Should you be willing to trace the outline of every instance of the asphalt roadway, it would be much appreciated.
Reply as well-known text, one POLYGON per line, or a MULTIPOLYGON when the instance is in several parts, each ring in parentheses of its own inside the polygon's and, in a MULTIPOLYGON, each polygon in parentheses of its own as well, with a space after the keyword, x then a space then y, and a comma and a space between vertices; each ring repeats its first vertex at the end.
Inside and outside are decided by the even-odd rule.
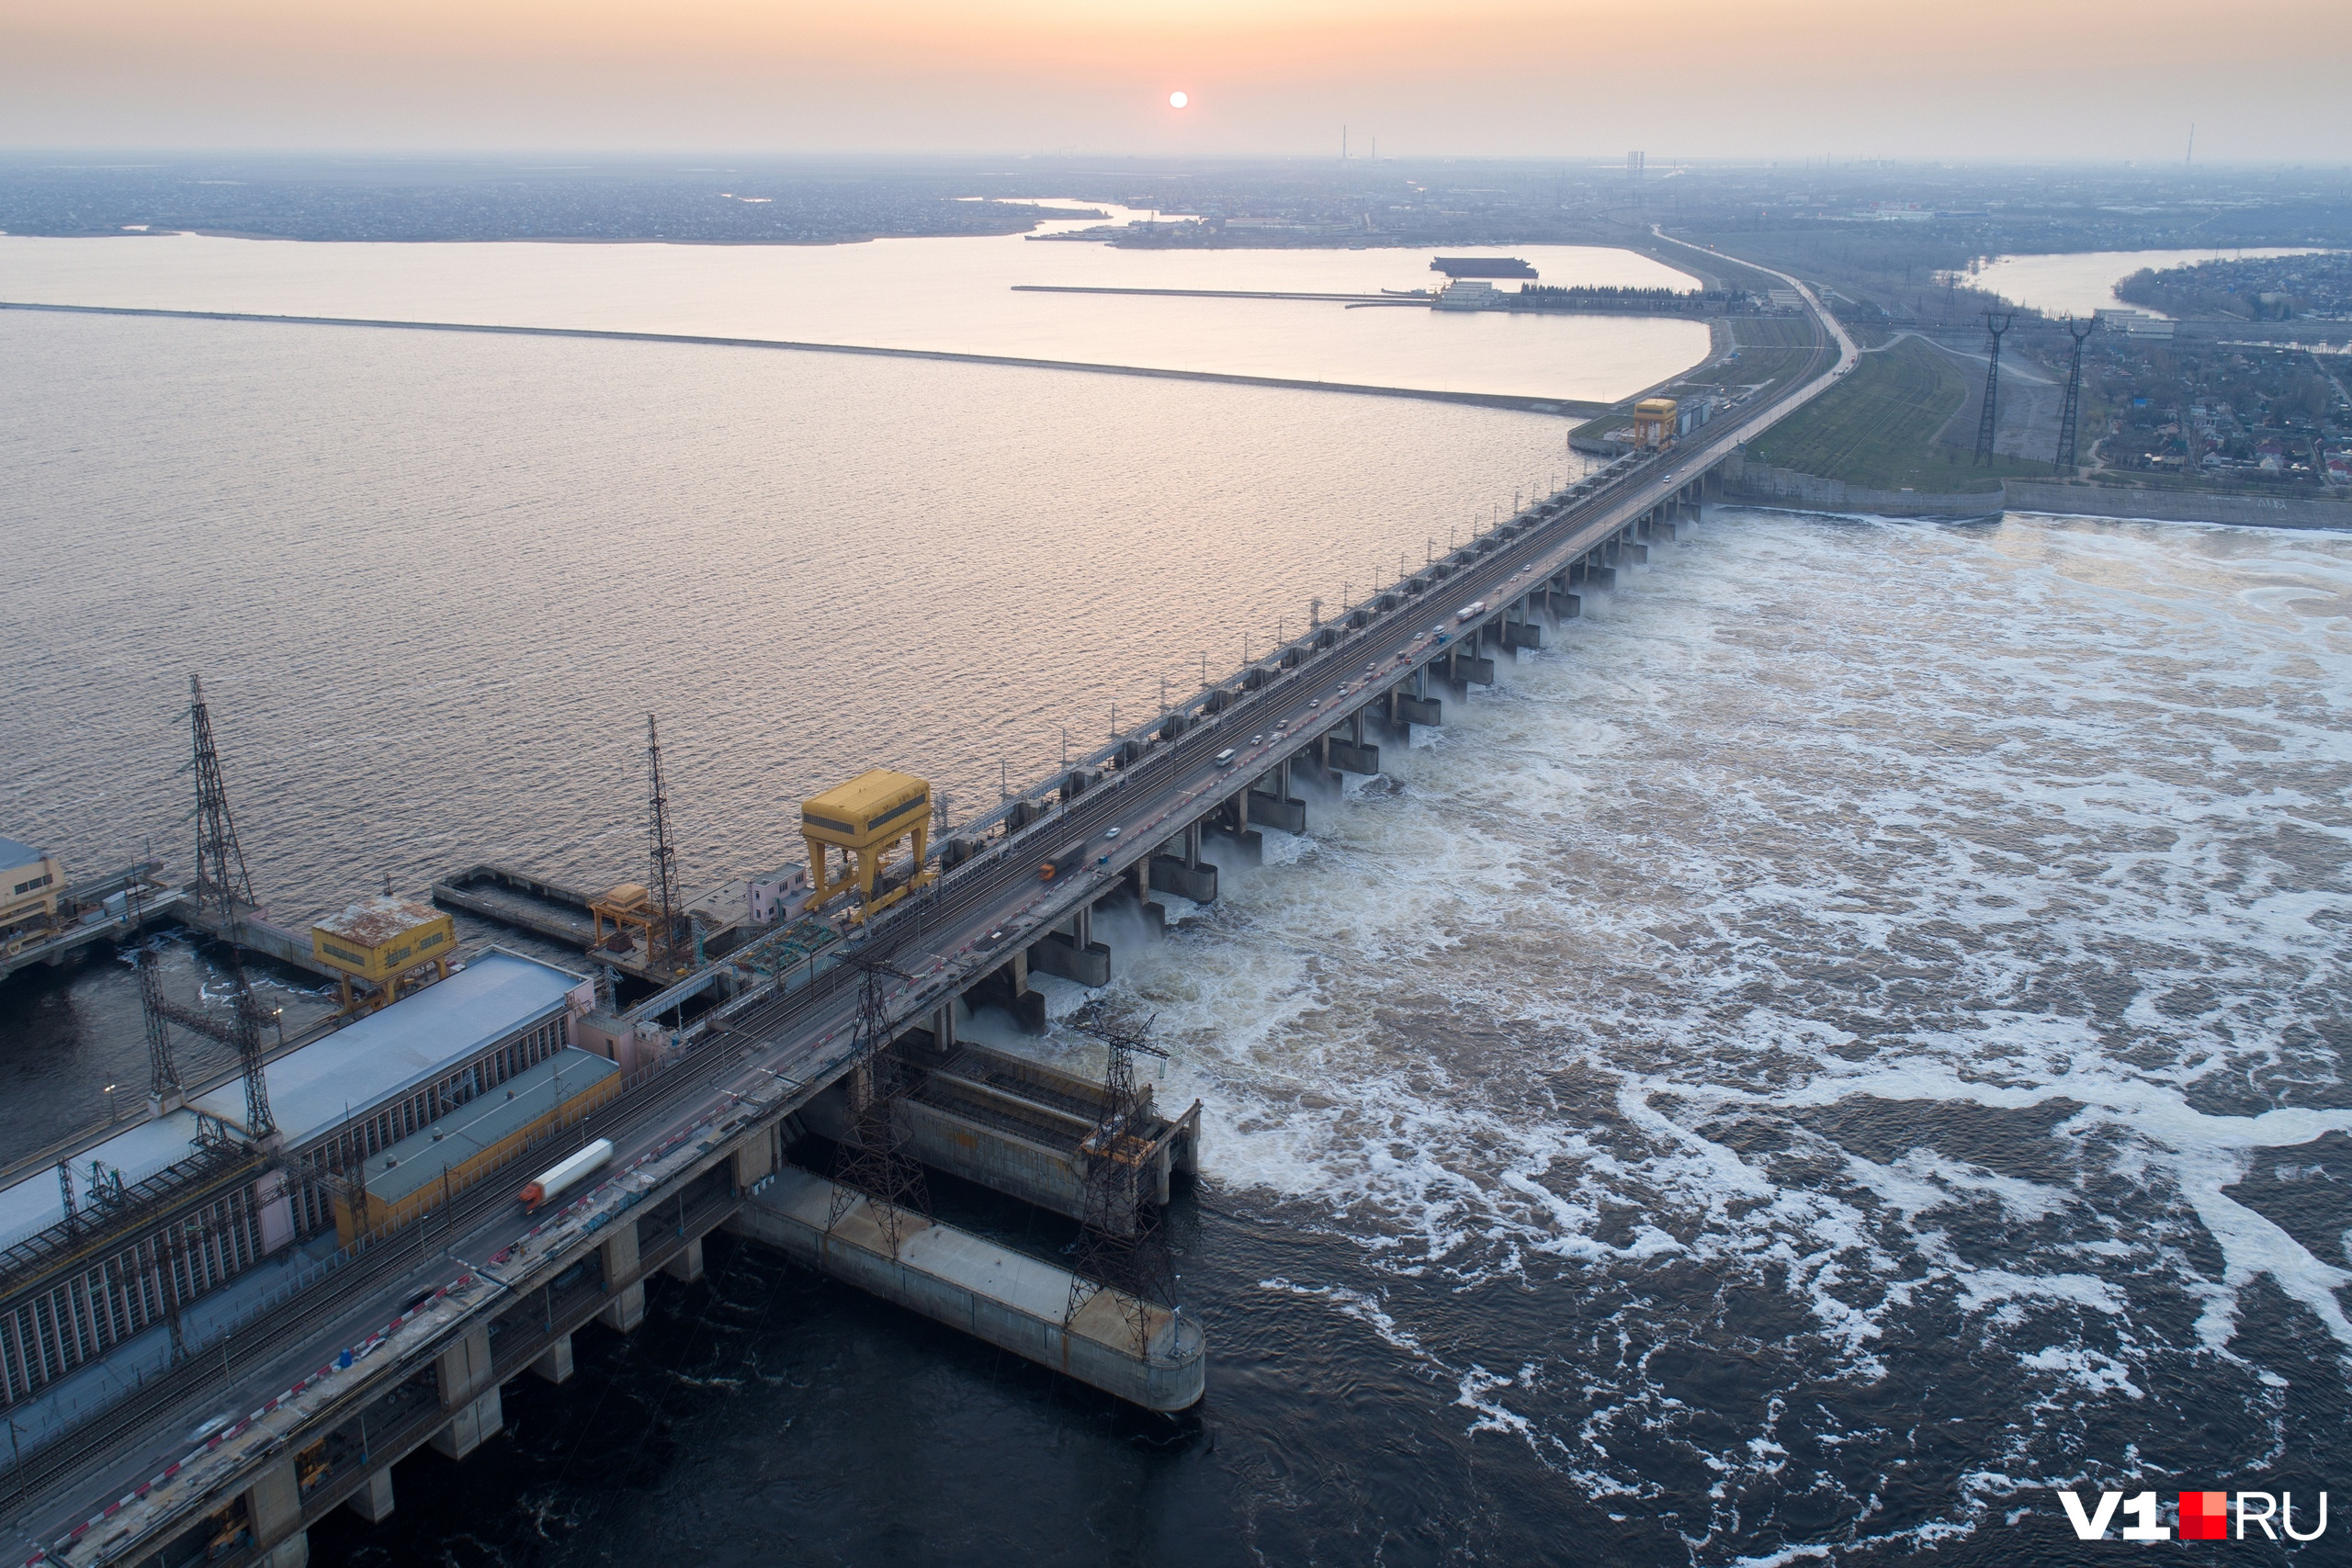
MULTIPOLYGON (((1633 466, 1553 520, 1527 527, 1424 592, 1303 659, 1302 663, 949 874, 878 920, 859 944, 913 978, 888 982, 893 1017, 910 1021, 974 982, 1183 829, 1456 645, 1455 609, 1483 599, 1487 618, 1601 542, 1844 373, 1855 355, 1849 339, 1804 291, 1826 332, 1804 377, 1773 401, 1633 466), (1040 862, 1081 838, 1095 863, 1080 878, 1040 881, 1040 862), (1215 761, 1229 746, 1238 755, 1228 767, 1215 761)), ((479 1269, 534 1226, 514 1196, 528 1175, 594 1136, 614 1141, 616 1174, 729 1102, 785 1086, 795 1107, 841 1076, 855 1053, 856 972, 839 968, 786 995, 733 1002, 682 1061, 594 1115, 572 1138, 480 1185, 388 1243, 363 1253, 270 1316, 160 1378, 0 1478, 12 1501, 6 1538, 21 1562, 189 1450, 188 1434, 211 1416, 250 1411, 380 1328, 412 1302, 479 1269)))

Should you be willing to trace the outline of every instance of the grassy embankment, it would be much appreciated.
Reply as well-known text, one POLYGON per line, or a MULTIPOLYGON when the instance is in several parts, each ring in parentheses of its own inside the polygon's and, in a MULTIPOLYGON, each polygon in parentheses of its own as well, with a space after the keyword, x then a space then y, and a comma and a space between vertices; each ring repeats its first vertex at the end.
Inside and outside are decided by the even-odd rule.
POLYGON ((1735 389, 1750 387, 1764 388, 1751 400, 1751 406, 1768 400, 1792 378, 1803 374, 1812 358, 1815 339, 1812 321, 1805 318, 1775 317, 1735 318, 1729 320, 1737 357, 1691 374, 1690 385, 1709 384, 1735 389))
POLYGON ((2049 477, 2048 466, 2003 457, 1991 466, 1972 466, 1959 448, 1936 444, 1936 434, 1981 389, 1950 356, 1918 338, 1904 338, 1880 352, 1865 354, 1851 375, 1749 445, 1749 459, 1870 488, 1963 493, 1996 490, 2003 477, 2049 477))
MULTIPOLYGON (((1709 363, 1656 389, 1656 395, 1680 398, 1708 392, 1728 395, 1748 387, 1763 387, 1748 406, 1766 400, 1791 378, 1802 374, 1810 360, 1814 340, 1811 322, 1805 319, 1773 317, 1732 317, 1725 320, 1737 357, 1709 363)), ((1574 435, 1597 439, 1626 424, 1634 403, 1645 392, 1614 404, 1610 412, 1575 427, 1574 435)))

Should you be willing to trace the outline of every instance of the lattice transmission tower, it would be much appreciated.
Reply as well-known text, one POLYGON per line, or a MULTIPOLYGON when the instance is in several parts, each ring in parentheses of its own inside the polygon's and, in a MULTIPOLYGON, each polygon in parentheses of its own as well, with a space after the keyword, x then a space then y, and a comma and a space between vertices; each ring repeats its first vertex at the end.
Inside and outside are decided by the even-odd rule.
POLYGON ((1996 324, 1995 312, 1988 310, 1984 313, 1988 328, 1988 367, 1973 464, 1990 465, 1994 462, 1999 362, 2002 338, 2013 321, 2013 314, 2000 314, 1996 324))
POLYGON ((672 840, 656 716, 647 714, 647 751, 649 787, 650 862, 649 888, 656 907, 656 923, 648 961, 673 972, 683 966, 681 927, 675 850, 672 840))
POLYGON ((853 1118, 850 1138, 840 1148, 827 1228, 830 1233, 840 1225, 861 1193, 868 1199, 867 1208, 894 1260, 903 1239, 930 1209, 927 1186, 921 1165, 909 1154, 897 1106, 911 1088, 916 1069, 889 1051, 890 1027, 885 981, 910 981, 913 977, 889 962, 888 954, 850 953, 842 961, 862 972, 855 1059, 847 1078, 853 1118))
POLYGON ((191 772, 195 774, 198 908, 217 910, 220 934, 228 942, 232 1015, 225 1022, 209 1013, 165 1000, 148 954, 141 964, 141 998, 151 1054, 151 1089, 160 1099, 178 1087, 167 1025, 173 1021, 235 1049, 244 1078, 247 1134, 258 1144, 276 1133, 266 1084, 262 1040, 266 1028, 283 1034, 279 1014, 256 998, 243 963, 241 937, 245 911, 256 906, 251 882, 235 829, 207 703, 198 675, 191 673, 188 717, 192 735, 191 772))
MULTIPOLYGON (((140 984, 143 1022, 151 1067, 150 1100, 158 1113, 176 1109, 184 1098, 183 1087, 172 1050, 159 969, 153 942, 141 932, 136 965, 140 984)), ((134 919, 133 931, 139 930, 134 919)))
POLYGON ((2053 472, 2071 474, 2077 468, 2078 446, 2078 419, 2085 341, 2097 325, 2097 320, 2078 324, 2071 315, 2065 321, 2072 342, 2069 376, 2064 398, 2058 443, 2053 461, 2053 472))
POLYGON ((190 704, 187 716, 191 729, 192 755, 187 770, 195 773, 197 839, 197 893, 199 908, 209 908, 220 912, 222 934, 235 944, 235 933, 242 923, 241 908, 255 905, 250 878, 233 823, 207 704, 198 673, 190 673, 190 704))
POLYGON ((1100 1021, 1077 1025, 1105 1043, 1106 1058, 1102 1110, 1094 1127, 1079 1147, 1084 1165, 1085 1201, 1064 1321, 1069 1328, 1085 1307, 1106 1290, 1114 1294, 1133 1353, 1143 1358, 1162 1323, 1171 1320, 1175 1308, 1174 1275, 1156 1211, 1145 1203, 1144 1179, 1154 1145, 1141 1125, 1143 1100, 1135 1084, 1135 1058, 1138 1054, 1165 1059, 1169 1052, 1148 1039, 1152 1020, 1133 1030, 1100 1021))

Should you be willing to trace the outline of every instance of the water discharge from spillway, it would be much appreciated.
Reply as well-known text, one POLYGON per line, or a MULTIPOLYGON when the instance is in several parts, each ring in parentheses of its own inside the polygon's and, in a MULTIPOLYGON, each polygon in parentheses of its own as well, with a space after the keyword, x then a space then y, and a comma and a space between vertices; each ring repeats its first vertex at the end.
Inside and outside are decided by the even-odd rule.
POLYGON ((2352 848, 2352 539, 2024 519, 1970 528, 1722 513, 1486 690, 1447 703, 1447 727, 1383 749, 1385 777, 1312 798, 1306 840, 1271 835, 1263 870, 1227 869, 1222 901, 1159 947, 1122 949, 1116 989, 1180 1048, 1160 1095, 1206 1100, 1208 1171, 1223 1191, 1350 1244, 1361 1267, 1268 1273, 1259 1292, 1314 1298, 1455 1393, 1465 1427, 1514 1439, 1588 1487, 1640 1499, 1694 1464, 1715 1486, 1683 1530, 1696 1538, 1815 1490, 1852 1518, 1905 1447, 1882 1403, 1976 1424, 1960 1502, 1855 1529, 1928 1540, 1962 1525, 1996 1474, 2080 1473, 2084 1427, 2163 1425, 2184 1387, 2200 1385, 2257 1428, 2278 1416, 2284 1385, 2248 1344, 2284 1324, 2323 1365, 2352 1350, 2345 1308, 2352 1100, 2341 1077, 2352 848), (1542 1326, 1464 1332, 1461 1298, 1542 1301, 1542 1326))

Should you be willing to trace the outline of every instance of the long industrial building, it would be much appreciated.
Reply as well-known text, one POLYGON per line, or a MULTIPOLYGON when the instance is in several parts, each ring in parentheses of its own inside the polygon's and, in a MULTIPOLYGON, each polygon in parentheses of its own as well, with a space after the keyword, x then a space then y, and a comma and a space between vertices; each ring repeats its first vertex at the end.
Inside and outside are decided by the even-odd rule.
POLYGON ((589 979, 493 947, 447 979, 266 1063, 265 1079, 277 1132, 264 1140, 251 1137, 242 1074, 199 1089, 182 1102, 17 1175, 0 1193, 0 1407, 12 1406, 159 1325, 175 1325, 183 1307, 290 1246, 338 1228, 338 1199, 359 1185, 363 1162, 413 1139, 435 1146, 432 1133, 478 1098, 521 1078, 529 1116, 502 1116, 499 1150, 461 1138, 434 1171, 434 1181, 463 1185, 540 1129, 616 1090, 619 1068, 572 1045, 573 1026, 595 1001, 589 979), (561 1074, 544 1067, 557 1056, 575 1065, 561 1074))

